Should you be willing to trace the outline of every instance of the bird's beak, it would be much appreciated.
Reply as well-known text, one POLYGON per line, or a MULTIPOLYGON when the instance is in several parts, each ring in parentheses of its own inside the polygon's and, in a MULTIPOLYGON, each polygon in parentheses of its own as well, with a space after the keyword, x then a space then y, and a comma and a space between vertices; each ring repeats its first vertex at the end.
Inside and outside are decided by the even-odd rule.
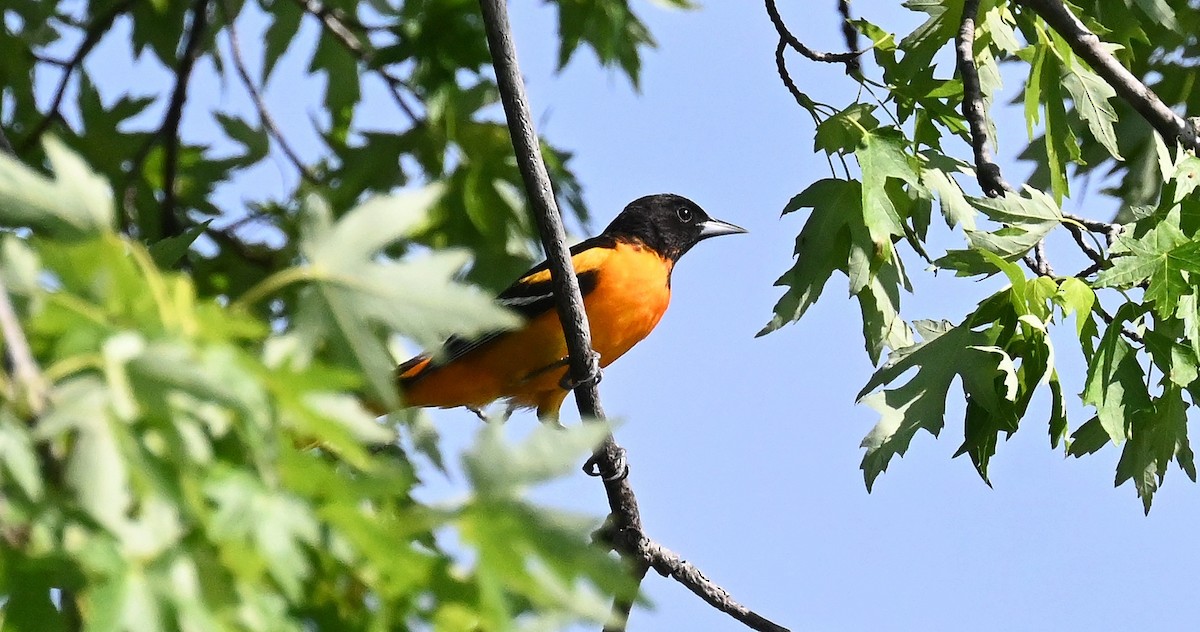
POLYGON ((705 239, 718 236, 732 234, 744 233, 749 232, 745 229, 727 222, 715 219, 709 219, 700 224, 701 229, 698 239, 705 239))

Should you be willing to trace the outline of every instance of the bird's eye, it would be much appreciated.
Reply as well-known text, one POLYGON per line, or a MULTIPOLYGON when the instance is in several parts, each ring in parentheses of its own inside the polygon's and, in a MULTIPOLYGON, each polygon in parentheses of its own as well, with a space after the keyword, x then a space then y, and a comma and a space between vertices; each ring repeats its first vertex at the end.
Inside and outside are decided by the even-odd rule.
POLYGON ((692 212, 689 208, 685 207, 677 207, 677 215, 680 221, 686 223, 690 222, 692 219, 692 212))

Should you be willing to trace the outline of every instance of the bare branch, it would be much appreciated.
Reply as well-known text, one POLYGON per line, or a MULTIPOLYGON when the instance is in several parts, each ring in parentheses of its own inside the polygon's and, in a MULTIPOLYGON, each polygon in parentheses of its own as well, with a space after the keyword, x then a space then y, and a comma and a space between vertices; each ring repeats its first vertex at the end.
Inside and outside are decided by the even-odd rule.
POLYGON ((964 95, 961 109, 969 125, 978 183, 988 197, 1001 197, 1012 189, 1002 177, 1000 167, 993 160, 989 146, 987 118, 978 71, 974 61, 974 50, 975 23, 980 0, 965 0, 960 25, 956 37, 955 47, 957 66, 962 79, 964 95))
POLYGON ((128 9, 134 0, 124 0, 111 7, 108 11, 86 27, 84 39, 72 57, 61 65, 64 69, 46 114, 21 142, 19 148, 20 153, 26 152, 39 141, 41 137, 53 122, 61 118, 60 109, 69 82, 76 69, 80 67, 84 59, 99 42, 117 17, 128 9))
POLYGON ((787 45, 785 40, 782 35, 776 48, 775 57, 777 70, 779 77, 798 104, 807 110, 808 108, 805 104, 806 98, 796 85, 791 77, 786 65, 785 53, 787 45))
POLYGON ((1055 276, 1054 270, 1047 258, 1044 240, 1040 240, 1035 246, 1032 254, 1026 254, 1023 260, 1032 271, 1040 276, 1051 277, 1055 276))
POLYGON ((790 32, 779 13, 775 0, 765 0, 766 8, 772 22, 781 38, 792 48, 810 60, 820 62, 849 64, 863 54, 864 50, 858 50, 842 53, 831 53, 815 51, 804 44, 790 32))
MULTIPOLYGON (((577 406, 583 419, 605 419, 597 388, 599 373, 597 357, 591 346, 590 331, 578 283, 566 244, 566 238, 549 177, 543 162, 516 56, 504 0, 480 0, 489 47, 516 157, 546 253, 559 316, 569 352, 570 375, 573 382, 577 406)), ((732 600, 709 599, 725 592, 678 559, 653 543, 644 535, 636 498, 627 477, 624 452, 610 434, 589 461, 602 476, 611 511, 610 527, 616 536, 615 542, 637 545, 617 549, 677 579, 712 603, 732 604, 732 600)), ((732 614, 745 610, 739 606, 733 609, 721 608, 732 614)), ((777 627, 755 629, 783 630, 777 627)))
POLYGON ((229 31, 229 42, 235 69, 254 104, 263 125, 277 142, 285 155, 304 179, 314 184, 319 184, 320 180, 303 162, 287 140, 268 109, 262 95, 257 88, 247 69, 241 50, 240 43, 235 23, 236 17, 228 0, 222 0, 222 8, 226 18, 226 24, 229 31))
POLYGON ((1181 117, 1169 108, 1154 92, 1110 54, 1099 37, 1092 32, 1059 0, 1016 0, 1017 3, 1032 10, 1065 39, 1073 51, 1097 73, 1156 130, 1169 146, 1179 140, 1185 147, 1194 151, 1200 149, 1200 143, 1194 122, 1181 117))
POLYGON ((328 32, 336 38, 351 52, 359 58, 369 57, 371 53, 363 43, 350 29, 347 25, 347 17, 345 13, 335 8, 331 9, 316 0, 293 0, 306 12, 318 18, 328 32))
POLYGON ((208 18, 208 0, 196 0, 192 10, 192 21, 179 64, 176 69, 176 83, 159 134, 165 141, 164 147, 162 228, 160 237, 178 235, 182 230, 176 211, 177 203, 176 181, 180 143, 179 129, 183 107, 186 101, 191 72, 200 53, 200 44, 207 26, 208 18))
MULTIPOLYGON (((847 50, 852 51, 860 50, 859 39, 859 34, 852 23, 852 17, 850 9, 850 0, 838 0, 838 9, 842 19, 841 27, 847 50)), ((854 59, 846 62, 846 73, 855 76, 861 75, 861 58, 856 56, 854 59)))

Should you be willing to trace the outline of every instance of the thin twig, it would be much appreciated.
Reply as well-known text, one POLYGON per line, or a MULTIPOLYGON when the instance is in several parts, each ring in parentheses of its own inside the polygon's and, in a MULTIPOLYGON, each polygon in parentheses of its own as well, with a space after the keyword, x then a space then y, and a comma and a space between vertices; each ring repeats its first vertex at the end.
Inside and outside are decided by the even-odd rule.
POLYGON ((6 356, 11 364, 16 396, 24 396, 28 408, 34 418, 39 417, 44 413, 48 395, 48 389, 31 351, 10 298, 6 285, 0 277, 0 332, 4 336, 6 356))
POLYGON ((196 0, 192 10, 192 22, 179 64, 175 72, 176 78, 175 87, 158 135, 165 139, 164 150, 162 224, 161 237, 178 235, 182 230, 176 211, 177 203, 176 181, 180 143, 179 130, 183 107, 186 101, 191 72, 200 53, 200 46, 208 20, 208 0, 196 0))
POLYGON ((1081 228, 1077 225, 1069 222, 1064 222, 1064 225, 1082 252, 1091 260, 1098 270, 1104 263, 1105 259, 1102 253, 1098 250, 1088 241, 1081 228))
MULTIPOLYGON (((1120 334, 1133 342, 1143 345, 1145 341, 1143 336, 1134 331, 1127 329, 1122 324, 1120 334)), ((1099 302, 1095 302, 1094 308, 1101 316, 1102 319, 1111 327, 1114 323, 1116 319, 1102 307, 1099 302)))
MULTIPOLYGON (((859 33, 852 23, 852 17, 850 9, 850 0, 838 0, 838 9, 842 19, 841 28, 847 51, 853 51, 860 50, 859 37, 859 33)), ((861 58, 857 56, 853 59, 846 62, 846 73, 856 77, 860 77, 862 73, 861 68, 861 58)))
POLYGON ((314 184, 319 184, 320 180, 303 162, 284 136, 267 107, 264 98, 255 85, 247 69, 241 50, 240 43, 235 23, 236 17, 228 0, 222 0, 222 8, 226 18, 226 24, 229 31, 228 36, 235 69, 256 108, 263 125, 278 144, 282 151, 304 179, 314 184))
MULTIPOLYGON (((373 60, 375 53, 369 39, 360 39, 352 29, 373 30, 358 22, 339 9, 327 7, 317 0, 292 0, 307 13, 317 18, 327 32, 342 44, 344 48, 362 63, 368 64, 373 60)), ((401 87, 411 91, 411 87, 402 79, 383 68, 374 69, 384 81, 393 99, 397 105, 414 124, 419 118, 414 109, 406 103, 400 91, 401 87)))
POLYGON ((1179 140, 1186 148, 1196 151, 1200 146, 1194 121, 1180 116, 1173 111, 1144 83, 1121 64, 1109 51, 1097 35, 1092 32, 1059 0, 1016 0, 1017 3, 1032 10, 1065 39, 1073 51, 1081 58, 1098 74, 1155 129, 1169 146, 1179 140))
MULTIPOLYGON (((597 356, 592 349, 589 329, 577 278, 573 270, 560 215, 541 154, 516 56, 505 0, 480 0, 489 47, 516 157, 546 253, 559 316, 569 352, 570 375, 575 385, 575 400, 583 419, 604 419, 597 386, 599 375, 597 356)), ((589 461, 602 476, 611 512, 611 529, 616 542, 639 543, 635 550, 625 546, 617 549, 657 568, 667 568, 661 547, 654 546, 644 534, 636 498, 627 476, 624 453, 610 434, 589 461)), ((673 576, 698 594, 725 595, 716 601, 727 606, 734 603, 721 589, 698 573, 670 572, 673 576)), ((762 630, 783 630, 776 626, 754 628, 762 630)))
POLYGON ((955 49, 957 64, 963 86, 962 112, 969 125, 978 181, 981 188, 988 197, 1001 197, 1012 189, 1002 177, 1000 167, 993 160, 989 146, 987 115, 978 72, 974 59, 975 22, 980 0, 965 0, 960 25, 956 37, 955 49))
POLYGON ((792 48, 807 58, 813 61, 829 63, 840 63, 847 64, 861 56, 866 51, 857 50, 841 53, 832 53, 816 51, 808 47, 791 33, 779 13, 775 0, 765 0, 766 9, 778 33, 786 42, 792 48))
POLYGON ((348 28, 345 14, 337 9, 331 9, 316 0, 294 0, 304 11, 318 18, 326 29, 357 57, 361 59, 369 52, 360 39, 348 28))
POLYGON ((1099 221, 1068 213, 1063 213, 1063 218, 1073 221, 1087 229, 1089 231, 1105 235, 1107 243, 1112 244, 1120 233, 1122 226, 1117 223, 1099 221))
POLYGON ((60 109, 68 84, 75 71, 107 32, 116 18, 132 4, 134 0, 122 0, 86 27, 84 39, 72 57, 61 65, 64 69, 46 114, 20 143, 20 153, 24 153, 39 141, 41 137, 53 122, 60 119, 60 109))
POLYGON ((15 156, 15 151, 2 127, 0 127, 0 152, 10 155, 15 156))

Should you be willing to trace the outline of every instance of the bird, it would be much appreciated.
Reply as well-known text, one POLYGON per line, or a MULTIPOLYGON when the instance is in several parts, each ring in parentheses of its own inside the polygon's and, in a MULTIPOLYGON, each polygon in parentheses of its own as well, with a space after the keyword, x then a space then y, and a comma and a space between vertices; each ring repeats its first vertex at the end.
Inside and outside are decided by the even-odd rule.
MULTIPOLYGON (((540 420, 557 423, 559 410, 572 386, 568 380, 567 346, 557 312, 548 264, 544 261, 530 269, 496 297, 499 303, 521 316, 524 324, 515 329, 493 332, 471 338, 451 337, 437 353, 424 352, 397 366, 396 377, 407 407, 469 408, 481 416, 480 409, 498 400, 508 401, 508 414, 518 408, 534 408, 540 420)), ((671 276, 677 261, 700 241, 713 237, 748 232, 739 226, 710 217, 697 203, 674 193, 643 196, 628 204, 601 233, 570 248, 571 259, 579 284, 590 328, 592 345, 601 368, 607 367, 655 329, 668 307, 671 291, 671 276)))

